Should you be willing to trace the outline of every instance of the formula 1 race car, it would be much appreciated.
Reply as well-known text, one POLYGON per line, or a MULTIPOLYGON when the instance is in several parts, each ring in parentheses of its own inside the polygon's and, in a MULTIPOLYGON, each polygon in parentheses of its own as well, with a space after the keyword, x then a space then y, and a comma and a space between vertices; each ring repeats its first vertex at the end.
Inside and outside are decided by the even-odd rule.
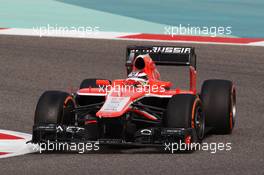
POLYGON ((66 92, 54 91, 47 91, 42 94, 38 102, 35 113, 32 142, 37 143, 50 141, 59 142, 84 142, 93 141, 105 145, 161 146, 168 142, 182 142, 187 144, 201 142, 205 135, 210 134, 231 134, 235 124, 236 108, 236 92, 235 87, 231 81, 214 79, 204 81, 201 89, 201 93, 198 93, 196 87, 196 56, 194 48, 190 47, 162 46, 128 46, 126 60, 127 77, 124 79, 119 79, 111 81, 106 79, 86 79, 81 83, 78 91, 74 93, 70 94, 66 92), (178 66, 185 66, 189 67, 190 77, 190 88, 186 90, 172 88, 172 83, 160 80, 160 75, 155 65, 178 66))

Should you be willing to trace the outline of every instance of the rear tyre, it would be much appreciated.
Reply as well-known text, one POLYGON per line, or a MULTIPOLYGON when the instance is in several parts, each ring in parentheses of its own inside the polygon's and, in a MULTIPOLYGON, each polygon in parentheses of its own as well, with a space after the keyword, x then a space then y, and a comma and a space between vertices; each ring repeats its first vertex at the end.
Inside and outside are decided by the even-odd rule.
POLYGON ((203 83, 201 93, 201 100, 202 100, 205 112, 205 117, 206 121, 205 123, 207 128, 212 128, 211 133, 214 134, 231 134, 235 124, 236 114, 236 92, 235 87, 231 81, 225 80, 207 80, 203 83))
POLYGON ((196 136, 190 139, 191 143, 196 142, 201 142, 204 136, 205 122, 204 115, 203 111, 202 104, 199 98, 193 95, 189 94, 180 94, 178 95, 174 95, 170 100, 167 107, 166 116, 164 122, 165 127, 172 128, 194 128, 196 132, 196 136))

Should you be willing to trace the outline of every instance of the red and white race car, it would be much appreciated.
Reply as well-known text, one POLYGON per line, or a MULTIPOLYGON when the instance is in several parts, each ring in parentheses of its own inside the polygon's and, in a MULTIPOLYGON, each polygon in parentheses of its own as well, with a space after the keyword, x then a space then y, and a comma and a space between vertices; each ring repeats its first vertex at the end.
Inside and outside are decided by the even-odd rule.
POLYGON ((197 92, 196 85, 196 56, 194 48, 190 47, 164 46, 131 46, 127 48, 126 66, 127 70, 127 77, 124 79, 119 79, 110 81, 106 79, 86 79, 81 83, 80 88, 76 93, 70 94, 66 92, 54 91, 47 91, 42 94, 36 107, 32 143, 39 143, 48 141, 65 142, 95 141, 101 144, 128 145, 153 146, 160 146, 167 142, 182 142, 187 144, 199 142, 204 138, 207 133, 218 134, 230 134, 234 126, 236 113, 236 94, 235 87, 231 81, 225 80, 208 80, 204 81, 200 93, 197 92), (189 67, 190 79, 190 88, 184 90, 177 88, 172 88, 172 83, 160 80, 160 75, 157 69, 156 65, 175 66, 185 66, 189 67))

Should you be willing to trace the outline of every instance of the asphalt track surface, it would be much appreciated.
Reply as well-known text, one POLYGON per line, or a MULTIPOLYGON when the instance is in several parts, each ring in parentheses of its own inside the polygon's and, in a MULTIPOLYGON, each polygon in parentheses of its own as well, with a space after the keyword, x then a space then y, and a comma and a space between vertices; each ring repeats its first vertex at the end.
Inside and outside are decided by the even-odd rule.
MULTIPOLYGON (((264 156, 264 124, 264 90, 264 52, 263 47, 232 46, 196 44, 176 44, 195 46, 198 57, 198 86, 200 87, 203 80, 213 78, 231 79, 237 87, 237 119, 235 128, 232 135, 213 135, 203 141, 210 143, 215 142, 232 143, 232 151, 219 151, 213 154, 208 151, 198 151, 191 154, 163 154, 153 149, 133 149, 109 150, 96 153, 79 154, 75 153, 67 153, 31 154, 0 160, 0 174, 131 174, 263 174, 264 156)), ((43 91, 55 89, 68 91, 71 87, 76 88, 83 78, 96 77, 113 79, 125 77, 124 61, 125 55, 125 49, 128 44, 156 44, 147 42, 80 39, 26 37, 20 36, 0 36, 0 120, 0 128, 5 129, 30 133, 33 123, 33 117, 36 104, 39 97, 43 91)), ((177 68, 169 68, 161 67, 161 74, 163 78, 168 80, 176 78, 177 85, 183 86, 185 77, 181 71, 174 72, 177 68)), ((161 43, 171 45, 171 43, 161 43)))

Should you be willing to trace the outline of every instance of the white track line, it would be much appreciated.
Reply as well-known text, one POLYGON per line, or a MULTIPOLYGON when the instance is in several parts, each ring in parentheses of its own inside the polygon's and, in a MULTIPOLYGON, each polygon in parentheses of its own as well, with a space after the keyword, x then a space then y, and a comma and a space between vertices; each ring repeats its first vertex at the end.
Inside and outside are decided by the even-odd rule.
POLYGON ((1 130, 0 128, 0 133, 14 136, 24 138, 22 139, 1 139, 0 137, 0 152, 4 152, 9 154, 0 155, 0 158, 4 158, 11 157, 15 156, 22 155, 35 152, 34 147, 32 144, 26 144, 26 142, 31 140, 32 136, 29 134, 7 130, 1 130))
POLYGON ((141 34, 139 33, 132 33, 112 32, 101 32, 87 33, 75 31, 61 31, 51 30, 47 31, 38 29, 29 29, 13 28, 10 28, 6 29, 0 29, 0 35, 18 35, 27 36, 48 37, 54 37, 75 38, 80 38, 101 39, 105 39, 122 40, 143 41, 165 42, 174 43, 186 43, 207 44, 213 44, 228 45, 232 45, 253 46, 264 46, 264 38, 263 41, 254 42, 242 43, 229 43, 213 41, 214 42, 208 41, 210 42, 204 41, 198 41, 194 39, 192 41, 176 40, 168 40, 152 39, 148 39, 126 38, 120 38, 122 37, 136 35, 141 34))

